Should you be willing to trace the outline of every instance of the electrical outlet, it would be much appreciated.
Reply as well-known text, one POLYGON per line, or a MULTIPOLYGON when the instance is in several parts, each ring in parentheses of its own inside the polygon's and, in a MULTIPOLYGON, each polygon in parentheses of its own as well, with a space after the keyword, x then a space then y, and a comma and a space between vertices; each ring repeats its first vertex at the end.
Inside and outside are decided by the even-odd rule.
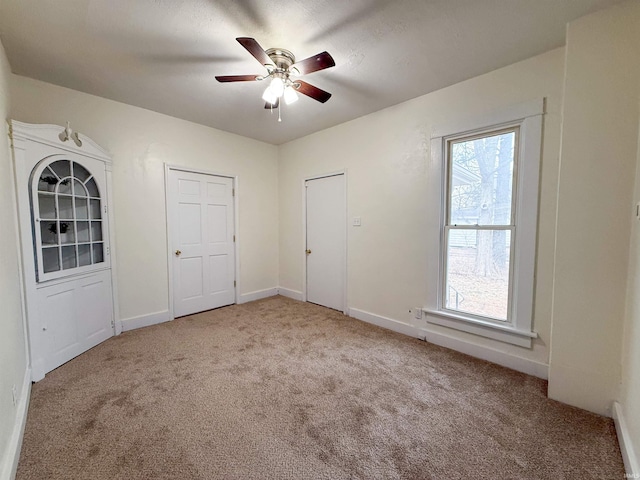
POLYGON ((413 309, 415 319, 422 319, 422 309, 419 307, 417 307, 413 309))
POLYGON ((12 387, 12 401, 14 406, 18 405, 17 404, 17 392, 16 387, 14 384, 12 387))

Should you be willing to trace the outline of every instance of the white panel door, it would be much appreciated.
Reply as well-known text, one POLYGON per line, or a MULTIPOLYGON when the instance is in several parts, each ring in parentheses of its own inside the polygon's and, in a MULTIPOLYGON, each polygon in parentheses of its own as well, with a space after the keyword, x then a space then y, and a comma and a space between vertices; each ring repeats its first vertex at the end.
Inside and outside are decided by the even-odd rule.
POLYGON ((344 311, 345 303, 344 293, 345 279, 346 214, 345 207, 345 177, 344 174, 310 180, 306 181, 306 241, 307 301, 338 310, 344 311))
POLYGON ((34 368, 37 372, 36 377, 40 378, 48 372, 113 336, 111 274, 111 270, 104 270, 85 276, 37 289, 38 301, 38 311, 36 316, 37 331, 30 334, 35 338, 38 334, 44 348, 38 349, 34 368))
POLYGON ((169 169, 169 219, 173 264, 174 317, 178 317, 235 303, 235 269, 233 185, 234 179, 169 169))

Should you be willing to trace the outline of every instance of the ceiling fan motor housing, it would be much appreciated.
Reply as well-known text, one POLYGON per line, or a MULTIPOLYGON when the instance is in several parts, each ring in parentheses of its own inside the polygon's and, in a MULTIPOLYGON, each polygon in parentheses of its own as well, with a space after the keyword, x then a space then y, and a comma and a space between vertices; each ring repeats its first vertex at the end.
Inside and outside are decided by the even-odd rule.
MULTIPOLYGON (((275 48, 271 48, 267 50, 266 49, 266 53, 271 59, 276 66, 277 70, 282 70, 281 74, 288 71, 289 67, 295 63, 295 57, 290 51, 283 49, 275 48)), ((268 68, 268 64, 264 66, 268 68)))

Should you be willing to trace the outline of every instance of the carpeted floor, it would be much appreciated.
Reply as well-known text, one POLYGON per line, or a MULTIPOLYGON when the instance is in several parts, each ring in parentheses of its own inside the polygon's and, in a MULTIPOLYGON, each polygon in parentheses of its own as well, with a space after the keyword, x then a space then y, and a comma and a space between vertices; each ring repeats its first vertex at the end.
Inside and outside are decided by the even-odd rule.
POLYGON ((34 385, 17 479, 442 479, 471 478, 494 479, 624 478, 624 472, 612 420, 546 399, 547 382, 351 319, 331 310, 277 296, 263 300, 211 311, 117 336, 48 374, 44 380, 34 385))

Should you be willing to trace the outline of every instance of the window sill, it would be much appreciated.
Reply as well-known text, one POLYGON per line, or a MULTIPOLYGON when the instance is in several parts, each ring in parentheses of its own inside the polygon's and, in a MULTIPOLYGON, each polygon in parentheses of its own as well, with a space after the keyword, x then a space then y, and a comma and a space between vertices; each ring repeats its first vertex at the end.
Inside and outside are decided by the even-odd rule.
POLYGON ((460 314, 432 309, 423 309, 426 315, 426 319, 427 323, 438 325, 462 331, 527 348, 531 348, 532 340, 539 337, 537 333, 531 331, 518 329, 510 325, 502 325, 460 314))

